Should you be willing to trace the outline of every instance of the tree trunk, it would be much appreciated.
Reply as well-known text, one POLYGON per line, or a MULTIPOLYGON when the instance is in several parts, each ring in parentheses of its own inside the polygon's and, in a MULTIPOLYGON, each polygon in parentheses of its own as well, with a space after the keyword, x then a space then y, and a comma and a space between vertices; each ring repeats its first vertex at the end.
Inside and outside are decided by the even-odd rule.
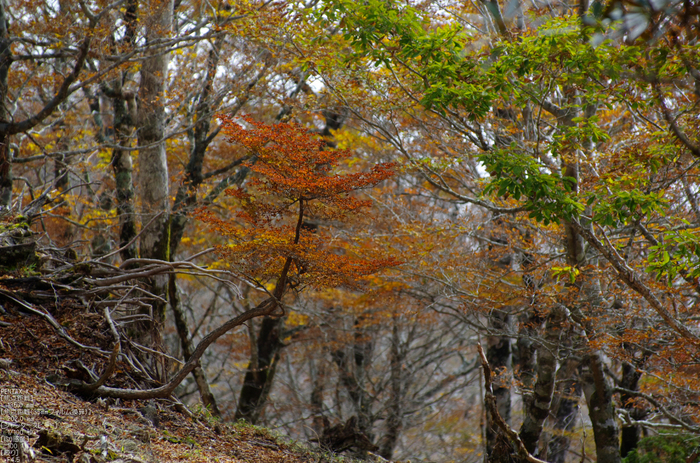
POLYGON ((564 362, 564 364, 557 373, 559 384, 557 392, 555 396, 556 406, 552 407, 555 410, 553 432, 545 450, 547 454, 541 456, 551 463, 565 463, 568 450, 570 446, 571 440, 570 436, 574 429, 579 415, 579 398, 581 394, 581 390, 580 383, 577 379, 576 372, 578 362, 570 359, 564 362))
MULTIPOLYGON (((6 14, 6 9, 5 0, 0 0, 0 123, 6 123, 10 122, 10 114, 7 108, 8 76, 12 60, 11 43, 9 35, 9 20, 6 14)), ((0 130, 0 214, 4 213, 6 208, 10 208, 12 200, 12 161, 9 147, 10 141, 10 134, 5 130, 0 130)))
POLYGON ((182 184, 178 189, 175 201, 171 226, 171 257, 175 253, 184 233, 187 222, 187 214, 196 202, 196 191, 203 180, 203 164, 206 151, 214 136, 209 134, 213 109, 211 102, 213 83, 220 58, 220 53, 223 42, 223 35, 214 41, 213 46, 208 55, 206 73, 203 83, 203 87, 198 97, 194 111, 194 126, 190 138, 191 147, 189 160, 185 170, 185 176, 182 184))
MULTIPOLYGON (((504 332, 504 336, 490 336, 487 340, 487 349, 486 356, 489 363, 496 376, 493 385, 493 391, 498 411, 507 424, 511 423, 511 402, 510 375, 512 371, 512 363, 511 342, 504 332)), ((494 455, 494 450, 499 440, 499 430, 491 415, 487 412, 486 435, 486 447, 489 458, 494 455)), ((502 332, 507 331, 511 316, 506 312, 499 310, 494 310, 490 316, 489 323, 491 329, 502 332)))
POLYGON ((313 381, 313 387, 310 398, 310 407, 313 419, 312 424, 312 429, 317 439, 322 435, 324 429, 328 427, 327 418, 324 417, 324 392, 326 380, 325 375, 325 364, 323 358, 317 361, 311 360, 311 365, 313 381))
MULTIPOLYGON (((614 405, 612 401, 612 390, 604 375, 603 359, 597 350, 593 350, 585 356, 580 366, 582 370, 581 377, 582 388, 587 402, 594 435, 598 463, 617 463, 621 462, 619 442, 619 428, 617 424, 614 405)), ((595 276, 582 274, 580 280, 576 284, 579 288, 582 299, 581 303, 572 308, 572 315, 586 330, 589 336, 597 330, 588 323, 582 307, 588 306, 600 306, 602 302, 600 285, 595 276)), ((589 263, 584 248, 584 237, 580 234, 581 228, 574 222, 564 221, 567 246, 567 260, 570 266, 583 269, 585 264, 589 263)), ((579 168, 576 162, 563 163, 563 174, 570 183, 572 193, 577 193, 579 184, 579 168)), ((569 111, 560 113, 557 117, 563 126, 571 126, 573 114, 569 111)), ((596 109, 595 105, 588 105, 584 111, 584 117, 589 118, 595 114, 596 109)))
MULTIPOLYGON (((622 428, 621 435, 620 453, 622 458, 626 457, 629 453, 637 447, 640 437, 640 426, 626 426, 622 428)), ((637 390, 638 386, 638 382, 641 376, 631 364, 624 362, 620 387, 631 390, 637 390)), ((623 393, 620 397, 623 406, 628 412, 632 418, 639 419, 645 413, 628 402, 631 397, 623 393)))
MULTIPOLYGON (((125 260, 137 257, 136 243, 129 244, 137 235, 136 218, 136 212, 134 204, 133 163, 130 152, 119 148, 114 148, 112 153, 111 164, 115 180, 116 205, 119 223, 119 248, 123 248, 120 252, 121 258, 125 260)), ((126 103, 122 94, 122 83, 119 77, 115 86, 115 94, 112 98, 112 102, 114 114, 114 140, 116 146, 128 146, 129 140, 129 130, 132 125, 126 103)))
MULTIPOLYGON (((143 61, 140 74, 138 121, 139 125, 138 137, 139 151, 139 179, 142 210, 142 223, 149 226, 142 230, 140 240, 140 254, 142 258, 149 258, 167 260, 169 256, 169 181, 165 142, 165 87, 169 59, 168 54, 152 48, 152 55, 143 61)), ((173 15, 173 0, 145 0, 143 19, 147 30, 146 35, 147 45, 169 36, 171 30, 173 15)), ((161 344, 160 330, 164 321, 166 305, 162 300, 153 300, 153 322, 150 328, 151 343, 156 346, 161 344)), ((150 291, 167 300, 169 279, 166 274, 151 278, 150 291)))
MULTIPOLYGON (((131 259, 137 256, 136 242, 127 246, 136 236, 137 232, 136 219, 136 212, 134 203, 133 164, 131 153, 126 149, 114 148, 112 153, 111 164, 115 179, 115 192, 118 218, 119 222, 119 248, 124 248, 120 253, 123 260, 131 259)), ((109 90, 113 108, 113 120, 114 144, 120 147, 129 145, 130 135, 135 122, 131 116, 136 104, 135 96, 130 97, 123 92, 123 86, 126 73, 122 72, 114 80, 112 86, 109 90)), ((126 5, 124 14, 125 32, 121 44, 129 47, 133 46, 137 17, 137 0, 129 0, 126 5)))
MULTIPOLYGON (((537 309, 533 299, 532 307, 519 316, 520 321, 517 340, 513 345, 513 358, 514 372, 521 384, 522 390, 527 391, 535 391, 537 377, 537 358, 538 346, 535 340, 541 327, 543 321, 543 314, 537 309)), ((525 413, 533 407, 533 402, 535 399, 535 394, 531 393, 524 393, 522 399, 523 403, 522 406, 525 413)), ((521 430, 521 439, 528 440, 523 434, 524 426, 521 430)), ((526 447, 529 448, 526 442, 526 447)))
POLYGON ((387 406, 386 431, 380 442, 379 455, 388 460, 392 459, 393 452, 399 439, 402 426, 402 402, 401 398, 402 390, 401 386, 402 382, 402 366, 404 359, 400 349, 400 340, 397 316, 396 312, 393 317, 392 336, 390 354, 391 358, 390 362, 390 397, 387 406))
POLYGON ((537 349, 537 379, 533 389, 532 397, 527 401, 526 414, 519 435, 528 452, 536 456, 537 447, 545 420, 549 416, 556 375, 558 344, 559 346, 562 325, 566 322, 567 312, 563 306, 555 306, 549 316, 545 330, 545 342, 537 349))
MULTIPOLYGON (((590 345, 586 348, 590 350, 581 363, 581 379, 582 387, 587 403, 596 446, 597 463, 617 463, 621 462, 619 428, 613 400, 612 388, 605 376, 603 355, 590 345)), ((596 277, 588 276, 581 286, 580 292, 585 306, 601 308, 604 303, 599 282, 596 277)), ((587 320, 584 315, 574 312, 572 317, 585 327, 587 333, 595 334, 595 329, 587 320)))
POLYGON ((280 352, 284 345, 279 337, 283 319, 278 317, 265 317, 262 321, 255 345, 256 353, 248 366, 239 398, 238 407, 234 420, 242 419, 252 424, 256 424, 260 418, 263 409, 272 386, 275 372, 276 363, 279 358, 280 352))
MULTIPOLYGON (((640 426, 626 426, 621 429, 621 442, 620 449, 621 457, 624 458, 633 450, 638 446, 641 431, 640 426)), ((641 377, 641 374, 634 365, 628 362, 623 362, 622 367, 622 375, 619 386, 625 389, 634 391, 638 390, 638 384, 641 377)), ((630 417, 636 420, 642 420, 646 414, 645 410, 634 405, 631 401, 632 397, 623 392, 620 396, 620 400, 625 410, 629 413, 630 417)))
MULTIPOLYGON (((638 350, 633 344, 623 343, 623 346, 630 358, 634 359, 632 362, 622 361, 622 372, 618 385, 625 390, 634 391, 639 391, 639 381, 642 375, 641 371, 648 358, 648 354, 641 350, 638 350)), ((620 454, 623 459, 638 446, 641 435, 641 427, 637 425, 623 425, 621 432, 620 454)), ((634 401, 634 396, 622 391, 620 394, 620 400, 622 407, 627 413, 629 417, 637 421, 643 420, 646 416, 648 412, 646 408, 634 401)), ((612 310, 618 310, 623 307, 617 299, 612 306, 612 310)))
MULTIPOLYGON (((164 108, 165 92, 165 84, 167 76, 168 54, 152 50, 153 55, 144 60, 141 69, 141 79, 139 91, 139 129, 138 133, 139 153, 139 173, 140 193, 142 201, 142 222, 146 224, 160 214, 149 227, 142 231, 140 243, 141 258, 168 259, 169 231, 167 226, 169 219, 169 182, 165 143, 165 112, 164 108)), ((173 9, 172 0, 150 0, 147 4, 148 12, 145 18, 147 30, 147 40, 149 44, 168 36, 171 28, 173 9)), ((167 276, 164 282, 160 282, 155 285, 164 288, 167 284, 167 276)), ((168 294, 161 291, 156 294, 168 294)), ((164 315, 159 313, 159 320, 164 315)))
POLYGON ((332 352, 332 358, 339 370, 341 383, 348 393, 357 417, 357 427, 360 433, 373 440, 370 428, 372 424, 371 410, 372 400, 364 387, 366 371, 370 364, 373 348, 372 340, 365 339, 366 336, 360 326, 361 317, 355 321, 355 339, 352 348, 353 357, 348 356, 345 349, 338 349, 332 352))
POLYGON ((593 352, 585 357, 582 363, 583 370, 581 375, 583 390, 589 409, 589 415, 594 434, 596 446, 597 463, 621 463, 619 433, 612 396, 612 388, 605 377, 602 356, 597 352, 593 352))
MULTIPOLYGON (((169 292, 169 301, 172 308, 176 326, 181 343, 184 360, 188 361, 192 355, 194 348, 190 335, 185 314, 182 309, 181 300, 178 293, 178 288, 175 275, 170 275, 169 292)), ((214 396, 210 388, 204 372, 199 362, 192 372, 196 384, 200 393, 200 397, 203 404, 213 416, 221 417, 221 413, 218 407, 214 396)))
MULTIPOLYGON (((536 325, 538 316, 532 311, 529 311, 521 315, 520 322, 520 326, 517 340, 513 346, 513 362, 514 368, 517 372, 518 379, 522 384, 523 390, 531 390, 534 386, 536 379, 536 358, 537 346, 533 339, 537 334, 536 325)), ((522 398, 526 404, 532 397, 526 396, 522 398)))

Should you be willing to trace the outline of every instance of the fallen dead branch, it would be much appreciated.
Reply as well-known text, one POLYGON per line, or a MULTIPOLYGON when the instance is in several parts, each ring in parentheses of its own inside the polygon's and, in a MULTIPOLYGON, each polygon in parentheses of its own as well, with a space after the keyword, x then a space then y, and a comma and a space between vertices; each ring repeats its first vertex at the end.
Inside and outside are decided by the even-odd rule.
POLYGON ((110 316, 108 308, 104 308, 104 315, 108 322, 111 331, 115 339, 115 345, 109 360, 108 366, 98 380, 94 383, 85 385, 83 390, 88 392, 96 390, 103 385, 112 374, 116 367, 117 358, 121 352, 121 348, 120 335, 115 325, 110 316))
MULTIPOLYGON (((145 390, 116 388, 101 386, 93 391, 96 395, 130 400, 135 399, 152 399, 169 397, 175 389, 192 371, 198 363, 200 358, 210 345, 229 331, 253 318, 272 315, 279 305, 278 301, 268 298, 256 307, 247 311, 240 315, 229 320, 220 327, 206 335, 197 346, 188 361, 168 383, 160 387, 145 390)), ((70 382, 67 386, 71 389, 80 391, 84 390, 85 384, 70 382)))
POLYGON ((136 343, 120 332, 124 325, 139 320, 153 320, 149 310, 153 301, 166 302, 163 298, 144 289, 144 279, 159 275, 185 274, 205 277, 230 287, 237 293, 239 289, 232 280, 233 273, 224 270, 208 268, 191 262, 196 258, 211 252, 213 248, 205 250, 183 260, 171 262, 154 259, 133 258, 116 265, 102 261, 106 256, 75 262, 61 249, 43 248, 44 261, 50 262, 52 268, 43 268, 43 276, 5 280, 6 286, 21 287, 21 291, 11 292, 0 289, 0 295, 18 305, 21 309, 41 317, 62 337, 78 348, 93 350, 108 359, 100 376, 90 371, 87 379, 57 379, 53 382, 74 391, 100 396, 127 399, 149 399, 170 397, 175 389, 193 370, 208 347, 227 332, 254 318, 273 315, 278 309, 284 310, 277 296, 271 295, 259 305, 236 316, 202 338, 185 363, 157 350, 136 343), (46 311, 23 299, 58 304, 58 300, 69 299, 80 301, 82 306, 100 309, 114 340, 112 352, 78 342, 46 311), (155 381, 134 354, 139 351, 146 352, 150 355, 163 356, 180 364, 182 368, 163 386, 155 381), (140 389, 110 387, 104 386, 116 370, 119 359, 123 361, 142 378, 134 382, 140 389))

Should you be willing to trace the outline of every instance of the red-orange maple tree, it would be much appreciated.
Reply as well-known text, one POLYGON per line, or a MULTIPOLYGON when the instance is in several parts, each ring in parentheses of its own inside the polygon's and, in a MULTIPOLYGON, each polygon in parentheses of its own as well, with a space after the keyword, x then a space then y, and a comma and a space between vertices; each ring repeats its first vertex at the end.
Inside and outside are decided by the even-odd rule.
POLYGON ((371 201, 358 199, 351 193, 377 184, 393 175, 393 164, 377 164, 367 172, 354 173, 343 172, 338 164, 352 154, 347 150, 329 149, 323 140, 296 123, 262 124, 248 118, 232 119, 222 115, 221 122, 230 142, 241 145, 250 157, 246 164, 254 173, 244 186, 227 189, 225 194, 233 199, 234 215, 238 220, 223 220, 208 211, 199 211, 199 217, 228 239, 228 243, 218 246, 219 253, 238 275, 262 288, 275 287, 271 292, 278 302, 289 287, 324 287, 355 284, 358 279, 400 262, 364 244, 335 239, 323 224, 338 224, 353 214, 371 206, 371 201))

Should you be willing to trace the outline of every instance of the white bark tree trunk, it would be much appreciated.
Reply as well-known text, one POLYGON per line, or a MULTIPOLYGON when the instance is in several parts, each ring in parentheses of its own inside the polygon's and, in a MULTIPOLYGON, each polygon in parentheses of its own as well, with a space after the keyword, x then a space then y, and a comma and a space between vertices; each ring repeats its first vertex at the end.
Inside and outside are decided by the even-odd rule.
MULTIPOLYGON (((165 88, 169 58, 168 53, 162 53, 155 47, 150 50, 151 56, 143 60, 140 75, 138 122, 139 166, 139 179, 142 208, 142 223, 147 224, 154 216, 161 214, 142 234, 140 240, 140 253, 142 258, 151 258, 166 259, 169 241, 168 225, 169 217, 169 181, 165 141, 165 88)), ((144 0, 140 9, 145 26, 147 43, 151 44, 170 35, 173 18, 173 0, 144 0)))
MULTIPOLYGON (((169 222, 170 218, 169 191, 169 180, 165 140, 165 92, 169 59, 169 55, 158 48, 157 42, 170 36, 173 19, 173 0, 144 0, 139 7, 140 17, 146 29, 146 42, 150 46, 149 55, 143 62, 140 73, 138 120, 139 170, 139 189, 143 225, 150 224, 142 233, 140 239, 140 257, 167 260, 169 251, 169 222)), ((150 343, 155 347, 160 346, 160 332, 165 316, 166 303, 155 299, 153 303, 153 322, 150 327, 150 343)), ((151 282, 150 291, 164 300, 168 298, 168 275, 155 276, 151 282)), ((156 368, 160 376, 165 368, 156 368)))

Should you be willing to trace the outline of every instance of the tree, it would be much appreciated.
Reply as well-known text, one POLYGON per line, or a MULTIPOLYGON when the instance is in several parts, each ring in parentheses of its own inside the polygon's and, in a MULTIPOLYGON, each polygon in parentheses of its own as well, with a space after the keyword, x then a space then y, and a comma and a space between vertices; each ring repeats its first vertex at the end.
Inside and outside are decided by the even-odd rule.
MULTIPOLYGON (((378 251, 356 245, 339 248, 327 245, 334 241, 331 235, 313 223, 341 221, 371 205, 369 201, 356 199, 349 193, 377 184, 392 175, 391 165, 376 165, 367 173, 332 174, 333 169, 350 152, 339 150, 322 150, 325 142, 314 138, 298 125, 284 123, 268 126, 246 119, 242 120, 252 128, 246 130, 234 120, 222 116, 222 123, 230 141, 241 144, 250 155, 249 168, 260 177, 250 179, 245 188, 227 189, 226 194, 234 200, 240 210, 235 213, 241 223, 223 221, 210 213, 200 212, 201 218, 210 223, 230 241, 218 248, 224 259, 234 265, 231 270, 254 286, 267 292, 284 315, 283 297, 291 287, 297 291, 307 287, 328 287, 356 284, 357 279, 398 263, 392 258, 379 256, 378 251)), ((261 412, 272 384, 281 343, 276 315, 264 319, 257 337, 256 351, 246 373, 236 416, 255 423, 261 412)))
MULTIPOLYGON (((153 44, 168 42, 173 20, 173 0, 153 0, 142 5, 147 12, 142 19, 145 24, 145 39, 152 55, 145 58, 141 65, 139 92, 139 109, 137 117, 137 129, 139 149, 139 185, 143 220, 146 225, 141 232, 140 243, 140 257, 146 259, 168 260, 170 256, 170 207, 169 186, 170 180, 166 154, 165 135, 166 115, 164 101, 166 97, 165 86, 168 74, 169 52, 153 44)), ((148 328, 151 346, 161 345, 161 335, 167 304, 164 302, 168 294, 168 275, 152 276, 151 292, 160 298, 155 300, 152 307, 153 320, 148 328)), ((165 374, 162 368, 158 372, 159 378, 164 379, 165 374)))

